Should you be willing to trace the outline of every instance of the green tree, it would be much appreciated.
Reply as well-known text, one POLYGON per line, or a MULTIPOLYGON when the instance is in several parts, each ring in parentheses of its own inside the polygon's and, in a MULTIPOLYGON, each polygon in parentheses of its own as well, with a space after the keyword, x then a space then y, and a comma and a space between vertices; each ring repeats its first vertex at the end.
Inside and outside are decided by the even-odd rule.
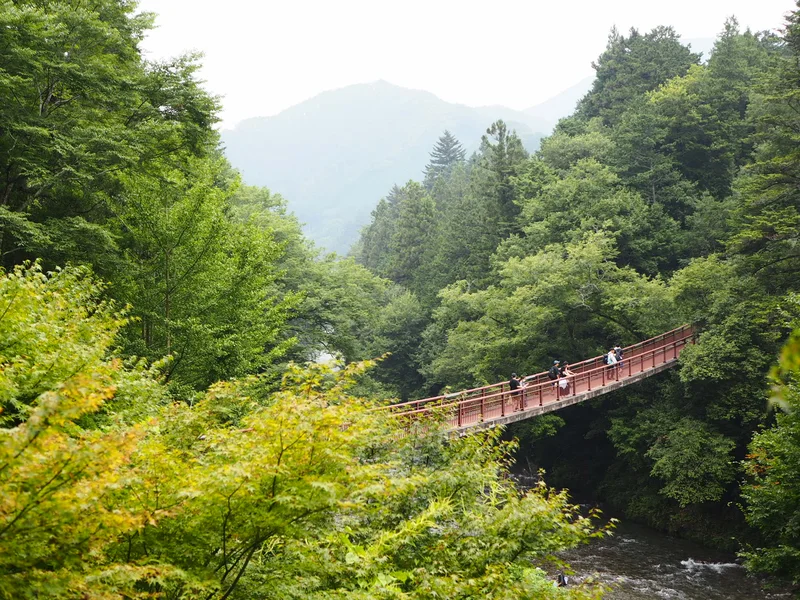
POLYGON ((789 18, 785 33, 786 53, 765 76, 765 81, 753 109, 757 125, 755 161, 745 169, 743 175, 736 183, 736 188, 744 200, 733 214, 734 235, 729 239, 728 250, 748 256, 748 261, 753 273, 771 287, 787 290, 796 289, 796 274, 800 268, 800 256, 797 251, 800 216, 797 187, 794 183, 800 171, 800 157, 797 150, 798 136, 796 106, 800 92, 800 70, 796 60, 800 53, 800 11, 795 11, 789 18))
POLYGON ((585 158, 593 158, 601 163, 607 164, 613 153, 615 146, 610 129, 604 126, 600 118, 592 118, 580 130, 568 133, 562 128, 556 130, 554 134, 542 140, 540 149, 537 154, 548 166, 558 170, 567 170, 578 161, 585 158))
POLYGON ((490 275, 490 258, 497 245, 496 229, 492 221, 493 215, 489 208, 473 190, 466 190, 464 194, 457 197, 442 212, 441 220, 437 223, 433 262, 429 277, 431 281, 436 283, 436 288, 440 289, 457 281, 466 280, 470 286, 483 287, 488 282, 490 275))
POLYGON ((631 101, 648 91, 654 90, 673 77, 684 75, 690 66, 699 62, 700 56, 681 44, 679 36, 672 28, 661 26, 642 36, 636 29, 631 29, 628 37, 621 35, 615 28, 611 31, 606 49, 593 66, 597 74, 592 89, 578 104, 577 115, 585 119, 601 116, 605 125, 614 125, 631 101))
POLYGON ((757 529, 761 535, 760 543, 745 548, 741 553, 749 569, 756 572, 776 574, 790 578, 796 584, 800 579, 800 536, 798 532, 800 509, 800 491, 798 467, 800 463, 800 390, 797 385, 800 371, 800 331, 796 330, 782 351, 779 363, 771 372, 775 405, 781 409, 776 416, 776 423, 753 436, 744 465, 747 478, 743 486, 742 494, 746 503, 744 509, 748 523, 757 529))
POLYGON ((387 294, 388 303, 380 311, 371 336, 370 356, 380 356, 387 352, 392 353, 380 362, 374 370, 374 378, 387 384, 396 391, 394 395, 404 401, 410 399, 411 395, 419 391, 423 383, 418 356, 422 333, 429 320, 426 312, 417 297, 407 290, 397 287, 387 294))
POLYGON ((55 264, 71 259, 86 260, 89 247, 92 261, 100 265, 104 255, 115 255, 113 241, 99 226, 108 216, 104 201, 120 186, 120 175, 144 170, 156 160, 163 162, 176 153, 206 153, 218 140, 212 127, 217 104, 195 81, 196 58, 192 56, 161 64, 146 64, 138 47, 153 18, 148 14, 134 15, 135 4, 103 0, 89 6, 67 0, 46 3, 4 0, 0 6, 0 120, 3 124, 0 145, 0 169, 4 173, 0 186, 0 245, 5 266, 29 257, 45 256, 55 264))
POLYGON ((119 227, 118 236, 126 250, 127 267, 111 289, 117 297, 133 305, 132 314, 139 319, 129 328, 128 352, 156 360, 168 354, 174 356, 166 372, 167 381, 202 389, 217 380, 256 372, 280 357, 294 340, 282 336, 289 309, 297 303, 295 294, 281 294, 276 285, 281 248, 273 239, 271 233, 254 222, 231 221, 228 214, 230 192, 217 184, 223 163, 188 156, 181 170, 161 164, 161 177, 141 176, 123 178, 125 188, 113 205, 119 227))
POLYGON ((436 218, 436 206, 421 184, 411 181, 403 187, 403 198, 398 207, 398 214, 394 232, 389 245, 391 256, 390 266, 392 280, 405 286, 418 293, 426 286, 424 267, 428 262, 427 257, 432 255, 436 218))
POLYGON ((371 214, 372 222, 362 230, 360 240, 360 247, 356 257, 359 262, 376 274, 387 278, 390 274, 390 244, 395 231, 398 209, 388 199, 381 199, 371 214))
POLYGON ((465 150, 459 141, 446 129, 443 134, 439 138, 430 154, 430 160, 424 171, 424 184, 427 190, 431 191, 439 178, 447 178, 457 164, 465 162, 465 150))
POLYGON ((748 32, 740 33, 734 20, 729 21, 717 42, 708 66, 692 65, 686 75, 669 80, 657 90, 632 103, 620 119, 614 134, 617 145, 615 162, 621 174, 652 202, 660 202, 681 224, 693 212, 696 195, 693 188, 722 202, 730 193, 734 176, 749 157, 753 147, 749 140, 753 130, 752 122, 747 116, 754 80, 769 64, 768 38, 761 38, 748 32))
POLYGON ((623 186, 623 180, 609 167, 602 165, 593 159, 581 159, 556 178, 542 165, 532 161, 516 180, 522 206, 521 224, 523 236, 521 240, 511 240, 506 246, 518 253, 522 249, 527 254, 533 254, 553 243, 563 243, 579 239, 586 231, 607 232, 615 238, 619 264, 632 266, 642 272, 654 275, 662 268, 673 263, 676 251, 674 240, 679 233, 677 224, 665 214, 661 205, 647 203, 639 194, 623 186))
POLYGON ((662 282, 649 280, 628 267, 618 267, 614 261, 617 252, 612 237, 605 232, 587 233, 580 239, 562 244, 550 244, 535 254, 522 257, 512 257, 497 267, 497 283, 483 290, 469 290, 463 281, 441 291, 442 305, 434 311, 434 323, 428 333, 431 344, 443 344, 424 370, 431 381, 443 385, 470 387, 503 379, 511 372, 539 372, 555 352, 568 360, 601 351, 610 339, 638 339, 650 332, 654 333, 668 329, 672 318, 668 313, 669 295, 662 282), (434 335, 440 321, 444 332, 434 335))
POLYGON ((132 481, 131 460, 144 431, 135 427, 86 428, 79 424, 99 411, 114 410, 118 424, 125 413, 142 416, 153 413, 162 402, 163 392, 141 367, 128 368, 111 352, 116 333, 125 321, 110 302, 102 301, 103 287, 92 281, 86 269, 69 269, 45 275, 38 266, 20 267, 0 277, 1 330, 4 342, 0 381, 0 514, 0 597, 9 599, 82 597, 94 600, 118 595, 123 587, 135 598, 145 596, 128 584, 133 580, 145 582, 167 575, 168 568, 122 565, 114 572, 107 572, 101 549, 117 542, 118 536, 142 527, 148 516, 125 503, 125 487, 132 481))
POLYGON ((491 125, 482 139, 480 157, 473 172, 473 183, 476 195, 486 206, 491 216, 491 222, 495 230, 496 244, 514 230, 516 217, 519 213, 519 207, 515 201, 515 191, 512 178, 517 174, 517 170, 527 157, 527 153, 524 148, 520 139, 514 131, 509 131, 505 123, 500 120, 491 125))

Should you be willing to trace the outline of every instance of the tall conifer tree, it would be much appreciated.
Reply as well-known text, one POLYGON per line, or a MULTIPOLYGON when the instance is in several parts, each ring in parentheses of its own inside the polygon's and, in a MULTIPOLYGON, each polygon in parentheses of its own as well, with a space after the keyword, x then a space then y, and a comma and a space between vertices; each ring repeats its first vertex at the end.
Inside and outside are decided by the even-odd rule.
POLYGON ((465 150, 459 141, 446 129, 443 134, 438 140, 434 148, 430 154, 431 159, 424 171, 425 176, 424 183, 426 189, 431 190, 438 178, 449 175, 455 165, 461 163, 465 160, 465 150))

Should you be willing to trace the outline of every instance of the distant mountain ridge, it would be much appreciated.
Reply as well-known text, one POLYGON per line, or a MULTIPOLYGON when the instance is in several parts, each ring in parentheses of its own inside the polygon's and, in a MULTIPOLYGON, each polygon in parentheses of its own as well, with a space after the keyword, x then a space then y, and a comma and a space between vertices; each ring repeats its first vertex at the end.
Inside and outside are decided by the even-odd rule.
MULTIPOLYGON (((552 109, 544 112, 517 111, 501 106, 473 107, 445 102, 429 92, 404 88, 382 81, 324 92, 274 116, 246 119, 233 129, 221 132, 226 153, 233 166, 240 170, 246 183, 266 186, 287 198, 290 208, 305 225, 307 235, 326 249, 343 253, 356 241, 360 228, 369 222, 371 210, 396 182, 401 185, 410 179, 420 179, 433 145, 445 129, 451 131, 470 153, 478 148, 481 136, 492 122, 501 118, 518 133, 527 149, 533 152, 555 122, 552 109)), ((561 117, 575 107, 567 106, 561 117)))
POLYGON ((522 111, 528 115, 550 125, 550 129, 555 126, 559 119, 573 113, 579 100, 583 98, 590 90, 594 81, 594 75, 583 79, 576 84, 543 102, 522 111))

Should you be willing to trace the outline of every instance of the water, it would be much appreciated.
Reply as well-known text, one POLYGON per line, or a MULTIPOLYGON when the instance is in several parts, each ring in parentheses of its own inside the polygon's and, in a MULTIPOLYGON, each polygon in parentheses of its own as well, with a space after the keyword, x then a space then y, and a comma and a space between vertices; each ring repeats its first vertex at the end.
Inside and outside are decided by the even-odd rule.
POLYGON ((563 556, 575 572, 573 579, 579 581, 591 576, 613 589, 603 597, 610 600, 768 600, 789 599, 793 597, 786 589, 767 591, 762 589, 760 580, 747 576, 745 569, 735 562, 735 556, 702 547, 687 541, 665 536, 647 528, 627 523, 620 523, 613 536, 597 540, 586 546, 567 552, 563 556))

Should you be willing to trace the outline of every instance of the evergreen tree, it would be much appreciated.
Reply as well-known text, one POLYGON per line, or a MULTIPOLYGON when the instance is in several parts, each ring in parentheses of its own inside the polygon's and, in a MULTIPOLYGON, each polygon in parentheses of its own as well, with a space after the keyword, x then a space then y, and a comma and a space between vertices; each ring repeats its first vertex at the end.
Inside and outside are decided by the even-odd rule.
POLYGON ((528 156, 516 131, 509 131, 503 120, 498 120, 489 127, 482 139, 479 165, 474 178, 476 193, 486 205, 490 212, 495 229, 496 244, 513 230, 516 218, 519 213, 519 207, 515 200, 516 196, 513 180, 517 173, 519 167, 528 156))
POLYGON ((465 159, 465 151, 460 142, 446 129, 443 134, 438 140, 430 154, 430 160, 424 171, 424 184, 427 190, 431 191, 436 182, 439 178, 448 176, 456 164, 463 163, 465 159))
POLYGON ((679 36, 673 28, 661 26, 644 35, 632 28, 628 37, 623 36, 614 27, 611 32, 606 50, 593 65, 597 75, 592 90, 582 99, 578 106, 577 114, 585 119, 600 116, 608 126, 615 124, 630 102, 648 91, 654 90, 673 77, 685 75, 690 65, 699 63, 700 56, 681 44, 679 36))
POLYGON ((744 200, 735 215, 737 232, 730 241, 729 249, 748 257, 749 268, 775 292, 797 291, 797 274, 800 270, 800 194, 797 183, 800 178, 800 132, 800 118, 797 107, 800 96, 800 9, 790 16, 785 35, 786 53, 764 79, 755 112, 758 116, 757 123, 755 162, 746 168, 735 186, 744 200))
POLYGON ((437 232, 435 247, 436 253, 431 275, 434 281, 438 282, 440 288, 460 280, 466 280, 470 286, 481 287, 488 282, 488 275, 490 271, 490 258, 497 245, 496 230, 492 222, 495 217, 490 211, 488 206, 472 191, 468 192, 455 198, 453 203, 445 207, 437 232))
POLYGON ((489 270, 489 258, 496 245, 495 233, 492 224, 493 215, 472 189, 469 173, 464 166, 458 165, 447 180, 440 179, 433 190, 441 213, 437 223, 433 262, 429 275, 430 286, 435 290, 431 296, 444 287, 462 279, 469 281, 471 285, 480 285, 484 280, 489 270))
POLYGON ((428 262, 425 258, 431 255, 435 229, 436 212, 434 202, 419 183, 410 181, 403 189, 405 197, 400 206, 395 230, 390 243, 392 278, 395 282, 402 284, 417 292, 426 280, 420 269, 428 262))
POLYGON ((404 193, 403 188, 401 188, 396 184, 394 184, 385 198, 390 207, 397 207, 404 197, 404 193))
POLYGON ((390 244, 395 232, 397 219, 399 214, 399 207, 406 195, 404 190, 395 184, 385 198, 381 199, 371 214, 371 223, 362 229, 356 260, 377 275, 387 278, 391 277, 391 251, 390 244))

